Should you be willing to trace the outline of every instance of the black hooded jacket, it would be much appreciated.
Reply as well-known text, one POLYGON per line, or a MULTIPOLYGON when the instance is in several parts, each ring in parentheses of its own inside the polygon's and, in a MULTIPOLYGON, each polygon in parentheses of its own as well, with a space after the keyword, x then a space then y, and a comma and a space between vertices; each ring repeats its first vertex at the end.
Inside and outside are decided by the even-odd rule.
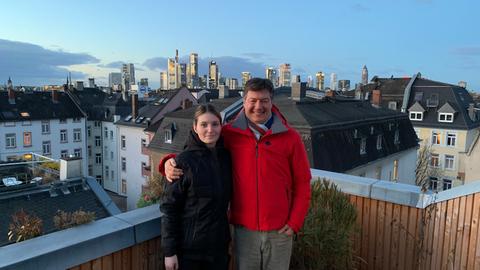
POLYGON ((160 206, 163 215, 161 219, 162 225, 161 233, 162 237, 161 243, 165 256, 179 255, 188 258, 209 260, 215 254, 226 253, 230 237, 227 213, 232 191, 232 181, 231 158, 229 152, 223 146, 221 137, 213 150, 209 149, 198 137, 195 133, 191 131, 184 150, 176 159, 177 166, 183 169, 183 175, 181 179, 172 183, 167 181, 160 206))

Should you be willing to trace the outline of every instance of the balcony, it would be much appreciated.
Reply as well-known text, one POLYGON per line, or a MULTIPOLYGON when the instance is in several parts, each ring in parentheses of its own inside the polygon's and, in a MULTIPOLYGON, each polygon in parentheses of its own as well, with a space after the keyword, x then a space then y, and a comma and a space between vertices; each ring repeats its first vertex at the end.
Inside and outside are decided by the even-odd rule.
MULTIPOLYGON (((480 269, 480 241, 478 224, 480 216, 480 182, 468 184, 435 194, 430 193, 422 194, 417 187, 342 174, 316 170, 312 170, 315 180, 325 178, 335 182, 348 196, 359 212, 357 223, 362 227, 354 242, 355 254, 364 260, 359 269, 480 269)), ((53 233, 15 244, 0 247, 0 269, 162 269, 162 254, 160 246, 160 213, 156 204, 148 207, 102 219, 92 223, 53 233)))

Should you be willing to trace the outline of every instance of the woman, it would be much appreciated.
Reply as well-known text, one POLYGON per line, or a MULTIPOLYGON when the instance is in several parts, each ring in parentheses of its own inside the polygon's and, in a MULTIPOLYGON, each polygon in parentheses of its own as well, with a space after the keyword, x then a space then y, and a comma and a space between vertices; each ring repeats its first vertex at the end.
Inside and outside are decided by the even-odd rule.
POLYGON ((162 219, 162 246, 165 257, 165 266, 166 270, 187 269, 220 269, 224 270, 228 268, 228 246, 230 238, 227 211, 232 189, 231 168, 231 160, 229 152, 224 148, 220 135, 221 131, 221 116, 212 105, 199 105, 195 112, 193 127, 190 133, 184 150, 176 159, 177 164, 183 169, 184 174, 180 180, 172 183, 166 181, 166 186, 160 207, 163 214, 162 219))

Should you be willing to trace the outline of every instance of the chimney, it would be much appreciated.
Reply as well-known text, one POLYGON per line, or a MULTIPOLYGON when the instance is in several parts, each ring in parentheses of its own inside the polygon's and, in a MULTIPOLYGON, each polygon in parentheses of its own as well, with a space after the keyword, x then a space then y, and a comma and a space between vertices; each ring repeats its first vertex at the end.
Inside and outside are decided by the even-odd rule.
POLYGON ((84 85, 83 81, 76 81, 76 86, 75 88, 79 91, 83 91, 84 89, 84 85))
POLYGON ((335 96, 335 91, 331 90, 327 90, 329 91, 326 91, 325 96, 327 97, 334 98, 335 96))
POLYGON ((229 98, 227 97, 229 97, 229 87, 224 85, 219 85, 219 99, 229 98))
POLYGON ((475 122, 476 120, 477 122, 477 119, 475 109, 475 105, 474 103, 470 103, 468 109, 468 114, 471 120, 475 122))
POLYGON ((468 84, 464 81, 459 81, 458 84, 459 86, 466 89, 467 85, 468 84))
POLYGON ((8 100, 9 104, 14 105, 15 103, 15 92, 12 88, 8 88, 8 100))
POLYGON ((131 114, 133 119, 136 119, 138 112, 138 98, 137 94, 133 94, 132 97, 132 114, 131 114))
POLYGON ((306 93, 306 83, 304 82, 293 82, 291 88, 291 96, 292 100, 299 101, 301 101, 305 99, 306 93))
POLYGON ((59 102, 59 94, 57 90, 51 90, 52 100, 52 102, 56 104, 57 103, 59 102))
POLYGON ((373 106, 378 107, 382 106, 381 105, 381 101, 382 99, 381 95, 381 91, 379 90, 373 90, 372 93, 372 102, 371 102, 373 106))

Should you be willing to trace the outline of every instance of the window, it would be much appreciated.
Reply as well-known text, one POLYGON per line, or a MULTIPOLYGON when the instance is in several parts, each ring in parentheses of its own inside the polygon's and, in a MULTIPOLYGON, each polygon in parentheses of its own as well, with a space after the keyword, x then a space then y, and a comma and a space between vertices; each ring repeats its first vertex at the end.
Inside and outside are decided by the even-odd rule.
POLYGON ((399 134, 399 130, 398 129, 395 131, 394 138, 394 144, 399 144, 400 142, 399 134))
POLYGON ((441 144, 441 136, 439 132, 435 131, 433 131, 432 134, 432 143, 433 145, 437 145, 441 144))
POLYGON ((60 120, 59 118, 59 123, 62 124, 66 124, 67 123, 67 119, 65 119, 61 118, 60 120))
POLYGON ((439 113, 438 120, 440 122, 447 122, 452 123, 453 121, 453 114, 451 113, 439 113))
POLYGON ((49 141, 43 141, 42 144, 42 154, 45 155, 50 155, 51 153, 51 142, 49 141))
POLYGON ((377 150, 381 150, 382 148, 382 135, 377 135, 376 146, 377 150))
POLYGON ((24 132, 23 135, 23 143, 24 147, 31 147, 32 145, 32 141, 31 132, 24 132))
POLYGON ((447 190, 452 188, 452 180, 448 179, 443 179, 443 190, 447 190))
POLYGON ((388 104, 388 108, 392 110, 397 110, 397 102, 393 101, 389 101, 388 104))
POLYGON ((410 120, 417 121, 422 121, 423 119, 423 113, 421 112, 410 112, 409 115, 410 120))
POLYGON ((96 175, 96 180, 101 186, 102 184, 102 176, 100 175, 96 175))
POLYGON ((122 188, 122 193, 125 193, 123 194, 127 193, 127 184, 125 179, 122 179, 122 186, 121 190, 122 188))
POLYGON ((109 166, 106 166, 105 169, 105 177, 108 178, 109 176, 109 166))
POLYGON ((360 153, 361 155, 366 154, 366 138, 362 138, 361 140, 360 147, 360 153))
POLYGON ((448 132, 447 131, 446 138, 446 142, 447 146, 452 146, 452 147, 456 145, 456 133, 448 132))
POLYGON ((91 126, 88 126, 87 129, 87 136, 90 137, 91 137, 91 126))
POLYGON ((77 157, 81 157, 81 149, 74 149, 74 156, 77 157))
POLYGON ((104 129, 104 137, 107 138, 108 138, 108 129, 106 126, 104 129))
POLYGON ((16 134, 12 133, 5 135, 6 141, 5 146, 6 144, 6 148, 15 148, 16 146, 16 134))
POLYGON ((429 189, 433 191, 437 191, 438 189, 438 178, 436 177, 429 177, 429 189))
POLYGON ((95 136, 95 145, 96 147, 100 147, 101 145, 101 137, 99 136, 95 136))
POLYGON ((398 165, 399 167, 398 162, 399 164, 398 160, 394 160, 393 167, 393 169, 392 180, 396 182, 397 180, 398 182, 398 165))
POLYGON ((92 155, 92 150, 90 145, 87 147, 88 151, 88 156, 91 157, 92 155))
POLYGON ((126 159, 127 158, 123 157, 121 159, 121 167, 122 171, 124 171, 125 173, 126 169, 126 159))
POLYGON ((452 155, 445 155, 445 169, 452 170, 454 169, 454 156, 452 155))
POLYGON ((68 150, 61 150, 61 156, 60 154, 61 158, 67 158, 68 156, 68 150))
POLYGON ((6 122, 5 121, 4 126, 10 126, 11 127, 16 125, 15 122, 6 122))
POLYGON ((121 138, 121 148, 124 149, 126 148, 126 139, 124 135, 122 135, 121 138))
POLYGON ((79 118, 75 117, 74 119, 73 117, 73 122, 78 122, 76 123, 81 122, 81 118, 79 118))
POLYGON ((74 136, 73 141, 76 142, 80 142, 81 140, 81 129, 74 129, 73 132, 73 138, 74 136))
POLYGON ((113 140, 113 136, 114 136, 113 130, 110 130, 110 139, 113 140))
POLYGON ((65 130, 60 130, 60 141, 61 143, 65 143, 68 142, 67 131, 68 130, 63 129, 65 130))
POLYGON ((370 128, 370 135, 373 135, 375 131, 375 129, 372 125, 370 128))
POLYGON ((114 158, 114 154, 112 150, 110 153, 110 159, 113 160, 114 158))
POLYGON ((111 181, 114 181, 114 170, 111 170, 111 181))
POLYGON ((50 132, 50 128, 49 121, 42 121, 41 125, 42 127, 42 134, 49 134, 50 132))
POLYGON ((102 158, 101 153, 96 153, 95 156, 95 163, 97 164, 101 164, 102 160, 102 158))
POLYGON ((141 147, 146 147, 147 146, 146 143, 146 139, 143 139, 142 137, 141 142, 141 147))
POLYGON ((440 167, 439 166, 439 154, 432 153, 430 159, 430 166, 436 168, 440 167))
POLYGON ((100 121, 94 121, 94 126, 96 127, 100 127, 101 125, 100 121))
POLYGON ((172 143, 172 135, 171 130, 165 130, 164 135, 165 141, 164 139, 165 143, 172 143))

